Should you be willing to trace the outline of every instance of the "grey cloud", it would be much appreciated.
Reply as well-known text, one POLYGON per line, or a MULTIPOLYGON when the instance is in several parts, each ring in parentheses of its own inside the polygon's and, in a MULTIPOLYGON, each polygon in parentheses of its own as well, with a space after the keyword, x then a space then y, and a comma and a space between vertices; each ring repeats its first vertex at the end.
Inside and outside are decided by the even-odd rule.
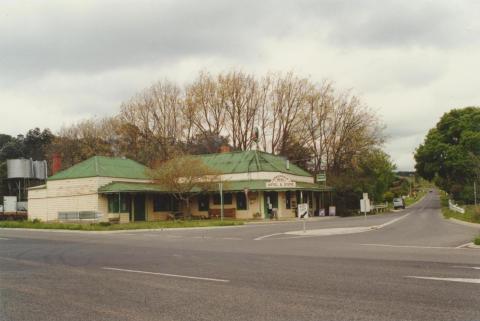
MULTIPOLYGON (((179 1, 152 1, 145 0, 132 2, 113 1, 91 2, 83 7, 82 3, 52 2, 47 8, 39 7, 38 12, 34 10, 9 10, 8 6, 2 11, 5 18, 0 20, 0 32, 2 36, 0 43, 0 69, 10 80, 37 76, 49 71, 64 71, 89 72, 113 69, 119 66, 130 66, 148 64, 153 62, 171 64, 185 57, 218 56, 237 58, 246 61, 255 59, 263 39, 270 37, 280 38, 304 33, 306 26, 310 26, 309 32, 324 31, 330 42, 339 47, 361 45, 365 46, 436 45, 451 45, 458 41, 465 40, 464 31, 465 18, 461 9, 456 8, 453 2, 439 1, 416 1, 414 5, 400 1, 320 1, 307 0, 278 2, 246 0, 241 2, 209 0, 199 2, 179 1)), ((35 1, 23 3, 24 8, 34 7, 35 1)), ((467 38, 472 41, 477 41, 476 33, 470 32, 475 37, 467 38)))
POLYGON ((221 55, 232 57, 254 55, 253 49, 261 34, 282 32, 282 28, 276 29, 266 13, 269 7, 267 3, 256 5, 252 2, 240 3, 227 3, 219 1, 204 1, 192 4, 185 1, 168 2, 138 1, 123 5, 116 2, 105 3, 79 12, 67 8, 69 3, 59 4, 60 8, 42 14, 29 16, 27 20, 12 13, 9 19, 0 24, 0 33, 5 36, 0 43, 1 58, 0 69, 11 77, 26 76, 51 70, 82 71, 96 71, 114 68, 119 66, 138 65, 154 62, 170 63, 186 56, 221 55))
MULTIPOLYGON (((440 47, 445 48, 468 44, 478 44, 480 41, 477 35, 480 28, 476 22, 480 17, 477 10, 472 10, 471 5, 479 9, 479 4, 465 1, 444 1, 420 0, 415 2, 398 0, 375 1, 371 0, 359 1, 330 0, 317 2, 312 5, 309 16, 317 16, 322 23, 321 25, 326 31, 329 41, 336 46, 344 47, 348 46, 393 47, 411 46, 428 47, 440 47)), ((304 7, 308 2, 304 1, 304 7)))

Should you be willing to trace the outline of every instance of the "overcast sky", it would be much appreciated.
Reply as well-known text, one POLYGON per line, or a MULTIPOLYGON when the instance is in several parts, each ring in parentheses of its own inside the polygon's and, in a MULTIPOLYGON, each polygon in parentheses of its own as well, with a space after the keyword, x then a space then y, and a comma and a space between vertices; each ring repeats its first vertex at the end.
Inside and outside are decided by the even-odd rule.
POLYGON ((412 153, 441 115, 452 108, 480 104, 480 1, 437 0, 433 1, 405 0, 394 1, 326 0, 265 1, 251 0, 234 1, 204 0, 200 1, 118 0, 42 1, 0 0, 0 132, 15 135, 34 127, 49 128, 55 132, 62 126, 87 117, 112 115, 118 111, 120 103, 156 80, 167 78, 183 84, 193 79, 200 70, 216 72, 234 68, 260 75, 268 71, 293 71, 314 81, 333 80, 339 89, 351 89, 368 105, 378 111, 386 125, 389 138, 386 148, 401 171, 413 169, 414 163, 412 153))

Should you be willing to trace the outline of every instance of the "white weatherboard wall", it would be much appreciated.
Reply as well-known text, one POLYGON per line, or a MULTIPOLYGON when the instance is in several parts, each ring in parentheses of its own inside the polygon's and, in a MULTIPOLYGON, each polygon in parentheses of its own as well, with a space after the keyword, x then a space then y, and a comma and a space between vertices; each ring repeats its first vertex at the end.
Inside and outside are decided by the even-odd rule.
POLYGON ((102 220, 108 220, 108 206, 106 197, 98 194, 98 188, 114 181, 146 183, 149 180, 142 180, 100 177, 84 178, 47 181, 46 189, 30 189, 28 194, 29 205, 29 209, 28 213, 29 219, 40 219, 44 221, 58 220, 58 212, 85 211, 94 211, 102 213, 102 220))

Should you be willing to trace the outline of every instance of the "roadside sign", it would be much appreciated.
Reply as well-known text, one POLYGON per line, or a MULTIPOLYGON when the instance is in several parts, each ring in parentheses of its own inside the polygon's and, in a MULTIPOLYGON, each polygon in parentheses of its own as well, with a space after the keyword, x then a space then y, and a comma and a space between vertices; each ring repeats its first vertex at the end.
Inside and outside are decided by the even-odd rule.
POLYGON ((324 172, 320 173, 318 173, 316 177, 317 182, 326 182, 326 173, 324 172))
POLYGON ((307 218, 309 217, 308 212, 308 203, 300 203, 302 204, 298 204, 297 209, 298 214, 298 218, 301 219, 307 218))

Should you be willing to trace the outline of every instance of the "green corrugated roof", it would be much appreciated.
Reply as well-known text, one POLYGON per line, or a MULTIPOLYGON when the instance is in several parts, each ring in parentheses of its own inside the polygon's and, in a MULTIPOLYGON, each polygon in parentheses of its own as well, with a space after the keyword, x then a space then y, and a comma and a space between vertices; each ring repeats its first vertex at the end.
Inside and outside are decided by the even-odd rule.
POLYGON ((120 182, 113 182, 98 189, 99 193, 104 193, 125 192, 168 192, 168 190, 159 185, 152 183, 142 183, 120 182))
POLYGON ((279 172, 301 176, 311 176, 310 174, 295 164, 289 163, 289 169, 286 168, 286 159, 283 157, 270 154, 265 152, 255 151, 241 151, 239 152, 233 152, 213 154, 197 155, 207 166, 224 174, 233 173, 262 172, 279 172))
MULTIPOLYGON (((249 180, 244 181, 232 181, 224 183, 224 191, 242 191, 246 188, 252 191, 257 191, 270 190, 274 191, 299 190, 324 191, 332 191, 332 187, 317 185, 319 184, 300 182, 296 182, 296 187, 288 188, 267 188, 266 184, 268 180, 249 180)), ((153 183, 142 183, 120 182, 114 182, 99 188, 99 193, 137 192, 151 192, 168 193, 168 189, 153 183)))
POLYGON ((47 179, 52 180, 56 180, 80 178, 93 177, 110 177, 119 178, 142 179, 148 179, 147 172, 147 167, 135 161, 129 159, 109 157, 99 156, 94 156, 63 171, 59 172, 47 179))

